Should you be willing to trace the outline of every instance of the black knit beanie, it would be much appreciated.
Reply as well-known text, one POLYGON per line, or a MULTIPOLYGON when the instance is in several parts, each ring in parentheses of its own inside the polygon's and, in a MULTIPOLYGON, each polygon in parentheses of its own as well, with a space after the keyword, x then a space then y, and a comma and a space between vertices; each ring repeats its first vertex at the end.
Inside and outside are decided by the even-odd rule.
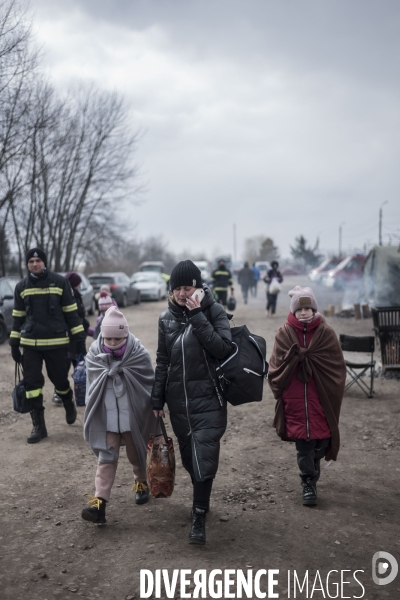
POLYGON ((27 266, 29 260, 34 257, 37 257, 41 259, 44 263, 47 268, 47 257, 45 253, 42 249, 38 248, 33 248, 29 250, 28 250, 26 254, 26 264, 27 266))
POLYGON ((169 284, 172 291, 176 288, 182 286, 192 286, 198 288, 202 288, 201 270, 190 260, 186 260, 178 263, 172 270, 170 279, 169 284))

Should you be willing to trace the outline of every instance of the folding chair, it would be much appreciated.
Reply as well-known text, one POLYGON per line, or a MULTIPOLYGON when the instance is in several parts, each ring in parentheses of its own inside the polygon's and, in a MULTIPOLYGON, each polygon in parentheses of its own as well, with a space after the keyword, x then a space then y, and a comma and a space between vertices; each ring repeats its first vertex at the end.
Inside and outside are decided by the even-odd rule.
POLYGON ((376 361, 373 358, 375 347, 375 338, 372 336, 359 337, 340 334, 340 343, 343 351, 356 352, 371 353, 371 360, 367 362, 359 363, 348 360, 345 359, 346 368, 351 380, 345 387, 345 392, 355 383, 359 386, 362 391, 366 394, 368 398, 372 398, 374 393, 374 370, 376 361), (370 369, 370 385, 368 386, 365 381, 361 379, 368 371, 370 369))

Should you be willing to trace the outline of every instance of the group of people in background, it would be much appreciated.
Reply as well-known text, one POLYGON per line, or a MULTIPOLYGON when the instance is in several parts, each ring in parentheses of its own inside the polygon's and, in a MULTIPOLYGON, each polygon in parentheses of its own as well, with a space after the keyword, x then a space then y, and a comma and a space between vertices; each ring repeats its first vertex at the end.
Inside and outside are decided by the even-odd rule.
MULTIPOLYGON (((68 377, 69 366, 81 354, 86 354, 85 335, 92 335, 94 339, 86 356, 87 385, 83 435, 98 459, 93 493, 82 513, 82 519, 99 524, 106 522, 106 508, 115 478, 121 445, 125 445, 128 459, 132 467, 136 505, 146 504, 150 498, 146 476, 146 447, 150 434, 159 435, 159 419, 164 418, 167 405, 172 428, 178 441, 182 464, 190 476, 193 497, 189 543, 203 545, 206 541, 206 516, 210 509, 210 498, 219 463, 220 443, 227 426, 227 404, 215 384, 215 367, 232 352, 231 326, 224 305, 229 288, 233 291, 232 276, 222 260, 213 274, 214 291, 203 283, 199 268, 190 260, 180 261, 171 272, 168 306, 158 320, 158 342, 155 371, 148 351, 130 330, 127 320, 105 289, 98 298, 100 314, 93 330, 84 318, 79 290, 79 275, 70 272, 65 278, 48 270, 46 254, 39 248, 33 248, 26 254, 27 276, 17 284, 15 292, 14 321, 10 342, 13 359, 23 365, 26 397, 32 400, 31 416, 33 427, 27 443, 36 443, 47 436, 44 414, 42 362, 65 409, 66 421, 70 425, 75 422, 77 413, 68 377)), ((274 425, 281 439, 295 443, 302 487, 303 505, 315 505, 317 501, 316 484, 320 476, 320 459, 336 460, 340 445, 338 424, 346 371, 337 336, 319 314, 316 300, 311 289, 297 286, 290 293, 290 311, 286 323, 278 330, 270 361, 269 383, 277 401, 274 425)), ((269 283, 282 281, 276 261, 264 280, 269 283)), ((241 285, 246 287, 251 274, 255 282, 254 271, 246 264, 241 273, 241 285)), ((275 313, 276 301, 269 299, 269 312, 275 313)))
MULTIPOLYGON (((233 277, 231 272, 227 267, 225 262, 222 258, 218 263, 218 267, 213 271, 210 282, 215 299, 225 307, 227 306, 229 289, 233 296, 234 293, 233 277)), ((266 315, 272 317, 275 315, 278 295, 280 291, 280 285, 283 281, 282 273, 279 270, 279 265, 277 261, 273 261, 269 270, 263 280, 267 285, 267 293, 266 315)), ((251 268, 246 260, 243 267, 238 273, 238 283, 241 287, 244 304, 248 304, 249 293, 254 297, 257 297, 258 287, 258 283, 261 279, 261 274, 259 269, 254 262, 251 268)))
MULTIPOLYGON (((278 269, 279 265, 277 261, 273 261, 271 264, 271 268, 267 273, 263 280, 267 285, 267 299, 266 312, 267 316, 274 316, 276 312, 276 307, 278 295, 280 291, 280 285, 283 281, 283 277, 278 269)), ((238 274, 238 282, 241 287, 244 303, 248 303, 249 291, 252 296, 256 297, 258 284, 261 278, 261 274, 259 269, 254 262, 250 269, 249 262, 245 262, 243 267, 238 274)))

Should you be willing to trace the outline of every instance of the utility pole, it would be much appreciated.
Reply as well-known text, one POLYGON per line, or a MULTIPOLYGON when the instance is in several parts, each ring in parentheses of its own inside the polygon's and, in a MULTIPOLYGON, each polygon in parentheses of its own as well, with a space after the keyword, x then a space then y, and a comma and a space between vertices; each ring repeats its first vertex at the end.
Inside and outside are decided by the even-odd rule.
POLYGON ((237 259, 237 235, 236 224, 233 224, 233 256, 235 262, 237 259))
POLYGON ((388 201, 386 201, 382 203, 379 210, 379 245, 382 246, 382 207, 388 203, 388 201))
POLYGON ((342 227, 345 223, 346 222, 342 222, 339 226, 339 256, 340 260, 342 256, 342 227))

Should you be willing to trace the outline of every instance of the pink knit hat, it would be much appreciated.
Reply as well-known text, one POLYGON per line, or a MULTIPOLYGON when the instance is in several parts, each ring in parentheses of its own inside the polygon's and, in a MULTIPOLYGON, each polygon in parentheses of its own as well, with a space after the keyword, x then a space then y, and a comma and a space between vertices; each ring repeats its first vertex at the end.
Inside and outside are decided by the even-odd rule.
POLYGON ((104 290, 100 292, 100 297, 98 301, 98 306, 100 311, 104 312, 113 305, 113 302, 111 296, 104 290))
POLYGON ((304 308, 312 308, 314 312, 318 311, 317 301, 311 288, 307 287, 296 286, 296 287, 289 291, 288 294, 291 299, 290 308, 290 312, 294 315, 298 309, 304 308))
POLYGON ((118 310, 115 306, 111 306, 106 312, 101 325, 101 333, 103 338, 124 338, 128 337, 129 331, 129 326, 127 321, 123 313, 118 310))

